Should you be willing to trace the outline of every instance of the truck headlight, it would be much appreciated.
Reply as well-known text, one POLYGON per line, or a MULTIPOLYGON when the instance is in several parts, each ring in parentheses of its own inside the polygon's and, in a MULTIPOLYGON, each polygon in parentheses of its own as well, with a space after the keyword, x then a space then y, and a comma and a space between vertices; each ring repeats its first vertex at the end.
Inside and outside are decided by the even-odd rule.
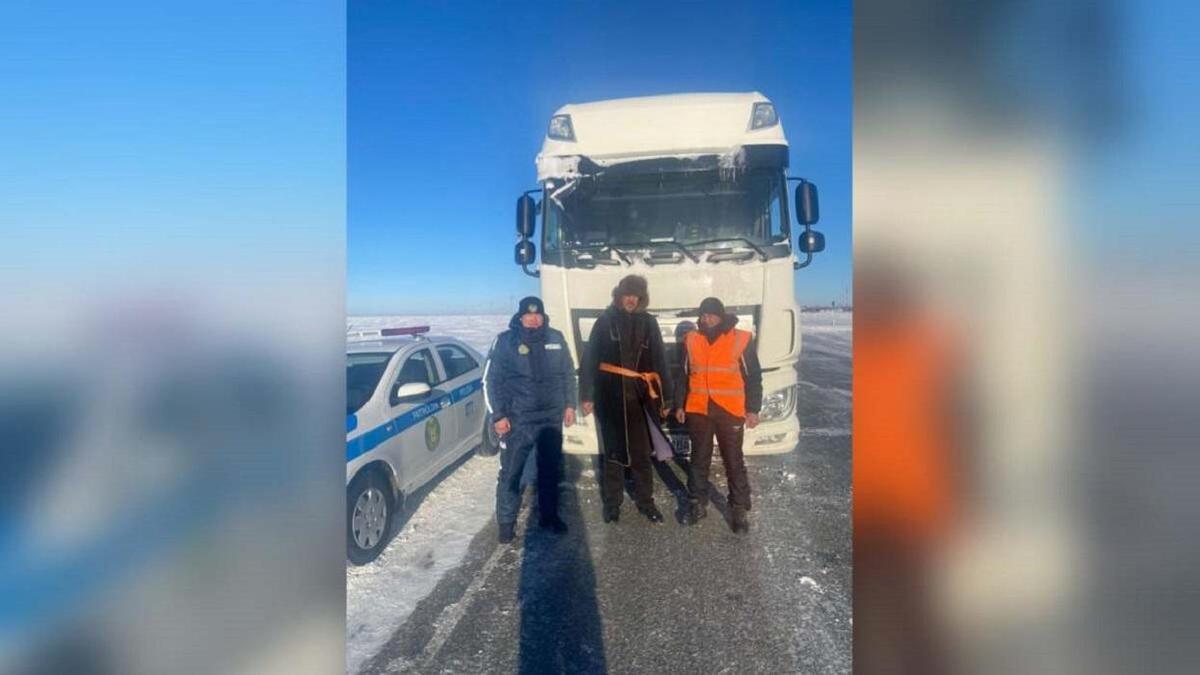
POLYGON ((793 413, 795 406, 796 386, 789 386, 770 393, 764 397, 759 415, 760 421, 776 421, 784 419, 793 413))

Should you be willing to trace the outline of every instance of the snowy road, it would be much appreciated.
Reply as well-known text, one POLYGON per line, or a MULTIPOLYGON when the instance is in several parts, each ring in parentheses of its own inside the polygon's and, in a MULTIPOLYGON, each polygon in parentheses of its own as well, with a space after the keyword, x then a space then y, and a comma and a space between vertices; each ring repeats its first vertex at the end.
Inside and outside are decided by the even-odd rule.
MULTIPOLYGON (((751 534, 740 538, 729 532, 723 500, 715 495, 710 517, 692 529, 679 524, 679 513, 669 514, 666 525, 651 526, 626 502, 619 525, 602 524, 596 473, 591 458, 567 456, 561 507, 571 532, 563 538, 524 528, 524 514, 514 546, 497 547, 493 510, 496 458, 468 458, 451 468, 414 500, 417 504, 377 562, 347 571, 347 668, 349 672, 849 672, 851 663, 850 482, 850 314, 844 313, 804 314, 804 340, 798 413, 804 432, 798 450, 784 455, 747 458, 754 498, 751 534)), ((483 350, 506 317, 422 317, 438 332, 458 335, 483 350)), ((683 466, 660 466, 655 496, 664 513, 682 505, 683 466)), ((397 318, 351 318, 356 328, 396 322, 397 318)), ((726 490, 719 459, 712 478, 718 495, 726 490)))

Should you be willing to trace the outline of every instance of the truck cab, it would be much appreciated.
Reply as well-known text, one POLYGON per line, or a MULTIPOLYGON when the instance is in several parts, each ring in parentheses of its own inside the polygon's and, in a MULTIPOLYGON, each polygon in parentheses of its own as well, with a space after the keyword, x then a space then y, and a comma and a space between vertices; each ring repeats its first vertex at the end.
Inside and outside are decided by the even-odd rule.
MULTIPOLYGON (((818 219, 816 187, 808 180, 788 177, 789 151, 781 122, 772 102, 758 92, 723 94, 687 94, 624 99, 562 106, 552 117, 536 163, 539 188, 526 192, 517 202, 517 241, 513 259, 528 274, 539 277, 548 314, 568 319, 564 329, 576 364, 596 319, 611 302, 611 290, 625 274, 640 274, 649 281, 651 312, 661 327, 669 363, 678 364, 683 335, 694 327, 696 306, 708 295, 721 298, 729 312, 739 316, 738 327, 754 333, 763 370, 764 399, 758 428, 746 431, 746 454, 783 453, 796 448, 800 431, 796 411, 797 364, 801 349, 800 316, 794 293, 795 271, 808 265, 825 244, 822 234, 810 228, 818 219), (795 182, 794 203, 788 204, 789 182, 795 182), (539 269, 532 268, 541 243, 539 269)), ((564 451, 582 454, 600 452, 593 417, 564 430, 564 451)))

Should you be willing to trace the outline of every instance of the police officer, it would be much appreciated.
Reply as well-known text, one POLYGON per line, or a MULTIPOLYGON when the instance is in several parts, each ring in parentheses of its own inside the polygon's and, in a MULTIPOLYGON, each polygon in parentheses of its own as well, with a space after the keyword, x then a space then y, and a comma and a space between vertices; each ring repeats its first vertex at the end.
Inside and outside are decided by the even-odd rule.
POLYGON ((558 514, 558 484, 561 476, 562 448, 561 425, 571 426, 575 421, 574 403, 577 393, 574 365, 562 333, 549 327, 542 300, 534 296, 523 298, 507 329, 494 340, 484 371, 484 395, 490 418, 501 444, 496 510, 500 543, 511 543, 521 502, 522 477, 530 454, 536 452, 538 507, 541 527, 563 534, 568 529, 558 514))
POLYGON ((723 304, 718 298, 710 297, 703 300, 699 308, 699 327, 685 336, 684 376, 680 384, 678 399, 684 401, 684 407, 676 410, 676 418, 682 424, 686 422, 691 442, 690 468, 688 481, 689 499, 688 524, 694 524, 705 517, 708 500, 708 479, 712 456, 714 433, 717 439, 729 485, 729 503, 731 507, 731 529, 738 534, 749 530, 747 514, 751 507, 750 491, 742 447, 745 427, 756 428, 762 400, 761 369, 750 332, 735 328, 738 318, 726 312, 723 304))

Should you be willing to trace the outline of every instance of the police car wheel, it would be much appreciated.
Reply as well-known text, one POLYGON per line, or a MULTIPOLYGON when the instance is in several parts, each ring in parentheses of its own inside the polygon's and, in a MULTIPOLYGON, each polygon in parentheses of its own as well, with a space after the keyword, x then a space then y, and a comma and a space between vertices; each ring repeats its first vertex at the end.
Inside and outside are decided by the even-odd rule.
POLYGON ((356 565, 362 565, 373 561, 382 551, 390 529, 393 513, 393 503, 386 483, 378 474, 371 472, 356 478, 347 492, 347 554, 350 561, 356 565))
POLYGON ((484 457, 490 457, 496 455, 500 449, 500 442, 493 426, 485 415, 480 443, 477 449, 477 454, 484 457))

